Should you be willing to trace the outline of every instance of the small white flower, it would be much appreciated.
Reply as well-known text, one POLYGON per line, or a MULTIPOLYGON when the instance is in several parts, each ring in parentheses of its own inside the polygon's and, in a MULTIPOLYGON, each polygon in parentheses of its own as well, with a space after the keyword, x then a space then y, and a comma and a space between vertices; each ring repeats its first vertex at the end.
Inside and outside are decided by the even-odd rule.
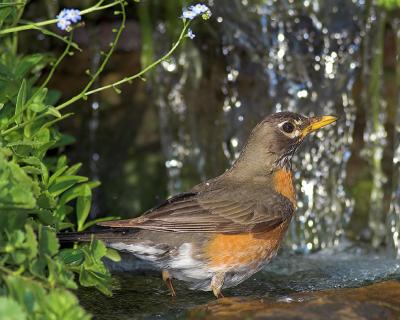
POLYGON ((67 30, 71 25, 78 22, 82 19, 80 10, 76 9, 64 9, 60 11, 60 12, 56 17, 58 21, 57 22, 57 27, 62 30, 67 30))
POLYGON ((188 31, 187 35, 190 39, 194 39, 196 35, 195 35, 191 29, 188 29, 188 31))
POLYGON ((184 11, 182 15, 182 18, 191 20, 195 18, 197 16, 194 12, 190 11, 186 10, 188 11, 184 11))
POLYGON ((183 11, 182 18, 192 20, 198 16, 201 15, 204 20, 205 20, 211 17, 211 12, 208 6, 207 6, 203 4, 198 4, 190 6, 187 10, 185 10, 183 11))
POLYGON ((207 12, 208 10, 209 12, 209 8, 206 5, 202 4, 197 4, 195 5, 190 7, 189 9, 197 15, 200 15, 207 12))

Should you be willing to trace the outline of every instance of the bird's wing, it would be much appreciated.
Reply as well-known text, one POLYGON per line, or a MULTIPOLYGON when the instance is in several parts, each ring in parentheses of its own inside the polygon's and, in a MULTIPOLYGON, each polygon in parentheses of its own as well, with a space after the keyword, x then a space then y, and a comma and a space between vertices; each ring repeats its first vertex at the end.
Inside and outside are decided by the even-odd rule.
POLYGON ((203 197, 196 193, 185 193, 174 197, 157 207, 150 210, 138 218, 98 223, 103 226, 119 228, 135 228, 159 231, 178 232, 237 233, 253 231, 273 229, 292 216, 294 208, 290 201, 281 195, 276 193, 269 194, 268 197, 261 200, 240 200, 241 197, 236 198, 228 197, 217 193, 211 196, 203 197))

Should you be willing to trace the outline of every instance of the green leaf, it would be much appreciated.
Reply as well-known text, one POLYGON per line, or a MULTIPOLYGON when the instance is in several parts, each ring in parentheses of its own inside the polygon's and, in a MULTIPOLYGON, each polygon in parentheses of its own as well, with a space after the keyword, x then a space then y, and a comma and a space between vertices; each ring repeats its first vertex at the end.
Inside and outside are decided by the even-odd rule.
POLYGON ((32 226, 28 225, 25 225, 26 235, 26 240, 27 248, 29 249, 29 253, 28 258, 31 259, 32 259, 37 256, 38 252, 38 244, 35 233, 34 232, 32 226))
POLYGON ((84 184, 82 191, 80 195, 77 199, 77 210, 76 208, 77 216, 77 229, 78 231, 82 231, 87 218, 90 212, 92 198, 92 194, 91 189, 87 184, 84 184))
POLYGON ((59 252, 58 256, 65 264, 73 266, 80 266, 84 261, 85 257, 84 252, 80 249, 64 249, 59 252))
POLYGON ((57 196, 61 194, 76 184, 84 182, 85 182, 89 179, 87 177, 72 175, 70 176, 62 176, 56 179, 53 184, 51 184, 48 190, 53 196, 57 196))
POLYGON ((1 28, 7 17, 12 11, 12 7, 11 6, 7 6, 7 7, 0 8, 0 28, 1 28))
POLYGON ((70 222, 59 222, 57 225, 58 230, 61 231, 67 229, 73 229, 75 225, 76 224, 74 224, 70 222))
POLYGON ((61 97, 61 92, 57 90, 49 90, 45 100, 44 102, 49 105, 54 105, 58 102, 61 97))
POLYGON ((79 304, 78 300, 73 294, 66 290, 62 289, 53 289, 43 302, 45 311, 45 319, 51 319, 74 320, 88 320, 91 318, 79 304))
POLYGON ((77 289, 77 286, 73 279, 74 279, 73 273, 67 269, 61 260, 56 260, 46 256, 48 270, 49 274, 48 276, 48 280, 51 286, 61 285, 69 289, 77 289))
POLYGON ((81 249, 85 256, 84 261, 80 268, 80 275, 79 279, 82 286, 93 286, 102 292, 107 295, 111 295, 110 284, 111 279, 110 274, 103 263, 102 259, 107 253, 107 249, 102 241, 97 240, 93 240, 89 245, 85 245, 81 247, 81 249))
POLYGON ((30 209, 35 207, 36 203, 35 194, 35 184, 27 174, 15 163, 7 160, 2 152, 4 149, 0 148, 0 208, 23 208, 30 209))
POLYGON ((115 250, 111 248, 107 248, 107 250, 106 257, 113 261, 117 262, 121 261, 121 257, 118 252, 118 251, 115 250))
POLYGON ((103 273, 92 271, 86 270, 82 265, 79 278, 80 284, 87 287, 91 287, 93 286, 95 287, 104 294, 108 296, 112 295, 109 284, 109 277, 103 274, 103 273))
POLYGON ((43 287, 37 282, 16 276, 8 276, 4 278, 7 285, 9 295, 13 297, 19 304, 24 306, 25 309, 28 314, 33 314, 37 310, 39 301, 45 301, 45 291, 43 287))
POLYGON ((74 187, 68 190, 63 193, 60 199, 60 204, 65 204, 80 196, 84 196, 86 192, 86 189, 89 184, 87 183, 83 184, 81 184, 74 187))
POLYGON ((66 170, 65 174, 68 175, 73 175, 77 173, 82 166, 82 163, 77 163, 66 170))
POLYGON ((41 223, 45 225, 53 225, 57 223, 58 221, 57 217, 55 217, 51 210, 41 209, 40 209, 38 214, 38 218, 41 223))
POLYGON ((59 202, 58 206, 55 211, 55 215, 58 219, 60 221, 64 221, 66 216, 72 212, 73 210, 74 209, 70 206, 63 204, 65 205, 60 205, 60 203, 59 202))
POLYGON ((37 203, 40 208, 48 209, 52 209, 56 207, 57 203, 57 202, 54 196, 49 193, 48 191, 45 191, 41 193, 37 199, 37 203))
POLYGON ((41 146, 42 144, 43 143, 39 141, 35 141, 26 139, 27 140, 21 140, 12 142, 7 144, 7 147, 17 147, 21 146, 32 147, 32 149, 35 149, 41 146))
POLYGON ((30 263, 29 267, 29 271, 35 276, 41 279, 45 279, 47 274, 47 265, 46 260, 43 255, 39 255, 41 256, 38 258, 33 259, 30 263))
POLYGON ((52 115, 56 117, 57 118, 61 118, 62 116, 60 112, 55 108, 51 106, 48 106, 48 111, 47 109, 46 114, 52 115))
POLYGON ((43 103, 45 101, 48 91, 48 89, 46 88, 40 88, 36 90, 31 99, 33 103, 43 103))
POLYGON ((39 175, 43 172, 41 170, 35 167, 31 166, 25 166, 21 168, 28 174, 32 174, 39 175))
POLYGON ((54 174, 52 174, 49 180, 49 185, 53 184, 55 180, 65 172, 68 168, 68 167, 66 164, 60 167, 56 167, 58 168, 54 174))
POLYGON ((93 240, 90 244, 90 250, 93 255, 94 259, 100 262, 101 258, 105 256, 107 252, 107 248, 103 242, 99 240, 93 240))
POLYGON ((43 67, 46 58, 47 57, 42 54, 31 54, 33 55, 26 56, 21 59, 20 60, 17 65, 15 71, 15 77, 20 79, 24 76, 30 71, 34 69, 39 69, 43 67))
POLYGON ((72 115, 74 114, 72 113, 67 113, 60 117, 47 122, 41 127, 41 129, 46 128, 51 128, 54 124, 63 120, 71 116, 72 115))
POLYGON ((33 112, 38 113, 39 113, 47 109, 48 107, 48 106, 42 103, 31 103, 29 106, 29 107, 33 112))
POLYGON ((20 160, 20 162, 31 165, 38 167, 40 167, 42 163, 39 159, 39 158, 32 156, 28 157, 25 157, 20 160))
POLYGON ((18 93, 17 98, 15 112, 15 121, 17 124, 21 123, 22 118, 22 114, 26 106, 25 102, 26 102, 27 87, 25 78, 23 80, 21 86, 18 93))
POLYGON ((66 156, 67 155, 61 155, 57 160, 56 168, 57 170, 67 165, 68 164, 68 160, 66 156))
POLYGON ((43 226, 39 228, 39 244, 40 252, 43 254, 47 254, 51 256, 55 255, 58 251, 59 247, 59 243, 55 232, 51 228, 43 226))
POLYGON ((42 172, 42 183, 45 185, 49 184, 48 183, 49 177, 49 173, 47 168, 41 161, 40 165, 42 172))
POLYGON ((27 315, 20 305, 14 300, 10 298, 6 297, 0 297, 0 319, 7 320, 23 320, 27 319, 27 315))
MULTIPOLYGON (((54 148, 58 148, 70 145, 76 142, 76 140, 73 136, 66 134, 61 134, 60 137, 53 147, 54 148)), ((67 114, 62 117, 63 118, 55 119, 58 120, 63 119, 67 116, 72 114, 67 114)))

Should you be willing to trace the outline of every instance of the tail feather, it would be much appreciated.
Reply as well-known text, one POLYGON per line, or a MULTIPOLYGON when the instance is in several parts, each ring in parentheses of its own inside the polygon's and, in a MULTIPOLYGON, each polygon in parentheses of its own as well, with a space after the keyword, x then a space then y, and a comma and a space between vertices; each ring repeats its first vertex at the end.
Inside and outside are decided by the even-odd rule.
POLYGON ((58 233, 57 236, 60 243, 67 243, 82 242, 86 242, 91 241, 91 240, 94 235, 94 233, 84 232, 65 232, 61 233, 58 233))
POLYGON ((134 234, 138 231, 136 230, 123 230, 107 229, 105 230, 97 230, 90 232, 68 232, 58 233, 57 236, 61 244, 65 244, 77 242, 89 242, 93 239, 101 240, 105 242, 106 244, 114 242, 123 241, 134 238, 134 234))

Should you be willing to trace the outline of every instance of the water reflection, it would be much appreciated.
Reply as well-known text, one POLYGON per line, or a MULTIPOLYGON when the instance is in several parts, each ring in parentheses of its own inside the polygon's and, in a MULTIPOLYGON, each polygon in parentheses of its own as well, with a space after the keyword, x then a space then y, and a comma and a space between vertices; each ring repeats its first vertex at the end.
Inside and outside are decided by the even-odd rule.
POLYGON ((397 319, 400 313, 397 307, 397 302, 400 297, 400 284, 396 281, 387 281, 389 282, 372 285, 364 288, 335 290, 288 295, 277 299, 263 298, 254 299, 238 298, 226 298, 203 305, 196 308, 189 313, 189 319, 243 319, 245 318, 254 319, 339 319, 343 318, 350 319, 372 319, 383 317, 386 319, 397 319), (390 295, 386 297, 382 296, 382 292, 387 292, 390 291, 390 295))
POLYGON ((337 248, 325 249, 309 255, 292 254, 288 251, 282 252, 267 266, 260 272, 238 286, 224 291, 226 299, 216 300, 211 292, 191 291, 184 282, 174 281, 177 297, 172 299, 158 272, 149 271, 144 264, 130 258, 120 263, 115 263, 109 266, 117 272, 112 298, 106 297, 94 289, 83 288, 78 292, 81 303, 99 319, 155 319, 212 318, 218 319, 222 314, 228 317, 237 316, 242 319, 247 315, 257 318, 272 312, 276 319, 280 312, 288 312, 297 316, 306 315, 305 319, 317 319, 324 318, 331 319, 344 318, 335 313, 346 309, 349 313, 356 312, 396 310, 398 316, 398 301, 400 294, 399 281, 391 281, 380 283, 372 287, 367 285, 385 280, 400 280, 400 261, 386 256, 384 252, 372 251, 368 248, 353 246, 346 244, 337 248), (343 288, 362 287, 361 289, 345 289, 343 288), (382 310, 378 305, 385 306, 382 310), (338 290, 328 290, 334 288, 338 290))

